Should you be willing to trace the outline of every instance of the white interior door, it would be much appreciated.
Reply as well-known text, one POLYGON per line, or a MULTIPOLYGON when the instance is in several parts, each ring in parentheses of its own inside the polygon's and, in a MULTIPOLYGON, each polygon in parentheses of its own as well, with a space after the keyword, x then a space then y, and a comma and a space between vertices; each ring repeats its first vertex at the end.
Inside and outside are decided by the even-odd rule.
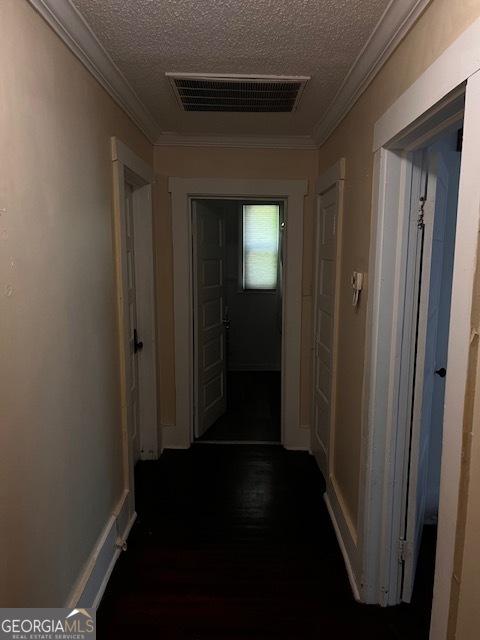
MULTIPOLYGON (((430 152, 427 157, 426 199, 423 208, 423 224, 419 223, 416 263, 416 298, 417 327, 415 348, 416 352, 413 383, 413 404, 412 409, 406 514, 405 551, 403 558, 404 566, 402 600, 410 603, 425 518, 428 491, 429 449, 435 384, 444 382, 436 372, 437 368, 445 367, 446 359, 439 357, 437 336, 439 324, 446 223, 449 173, 439 152, 430 152)), ((440 402, 444 403, 442 393, 440 402)))
POLYGON ((193 232, 194 294, 195 410, 195 436, 200 437, 226 410, 226 368, 225 345, 224 308, 225 249, 225 232, 223 214, 219 209, 202 201, 193 201, 193 232))
POLYGON ((129 337, 128 360, 126 369, 127 389, 127 401, 128 423, 130 431, 131 446, 135 463, 140 458, 139 428, 139 387, 138 364, 138 354, 143 345, 137 334, 137 318, 135 272, 135 248, 134 221, 133 188, 129 183, 125 182, 124 190, 125 196, 125 224, 127 284, 127 331, 129 337))
POLYGON ((332 408, 333 348, 337 243, 337 237, 339 206, 339 187, 337 183, 319 196, 316 241, 316 263, 315 286, 314 321, 314 436, 318 445, 319 465, 324 476, 327 480, 329 471, 328 465, 332 408))

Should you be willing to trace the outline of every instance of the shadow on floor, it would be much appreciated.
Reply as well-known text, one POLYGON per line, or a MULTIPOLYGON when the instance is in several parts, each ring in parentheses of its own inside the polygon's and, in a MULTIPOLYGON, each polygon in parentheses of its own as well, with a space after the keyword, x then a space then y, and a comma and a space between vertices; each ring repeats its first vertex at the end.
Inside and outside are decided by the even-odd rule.
POLYGON ((313 457, 306 453, 286 451, 280 446, 249 446, 194 445, 187 451, 165 451, 159 461, 138 463, 136 473, 136 505, 138 517, 129 539, 127 552, 120 555, 98 612, 98 637, 104 639, 163 638, 167 640, 219 640, 338 639, 367 638, 371 640, 428 639, 428 608, 421 599, 412 605, 385 609, 357 604, 352 597, 342 557, 322 498, 324 483, 313 457))
POLYGON ((270 372, 229 372, 227 376, 227 412, 216 421, 197 441, 247 441, 280 442, 281 437, 280 418, 281 394, 281 375, 279 371, 270 372))

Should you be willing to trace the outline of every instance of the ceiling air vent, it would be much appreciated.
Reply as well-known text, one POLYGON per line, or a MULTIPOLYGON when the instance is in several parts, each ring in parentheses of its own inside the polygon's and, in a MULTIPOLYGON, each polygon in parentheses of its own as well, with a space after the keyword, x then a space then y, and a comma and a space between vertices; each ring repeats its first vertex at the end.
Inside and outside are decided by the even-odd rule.
POLYGON ((169 79, 177 99, 184 111, 199 112, 293 112, 297 106, 306 83, 311 78, 300 76, 254 76, 170 73, 165 73, 169 79))

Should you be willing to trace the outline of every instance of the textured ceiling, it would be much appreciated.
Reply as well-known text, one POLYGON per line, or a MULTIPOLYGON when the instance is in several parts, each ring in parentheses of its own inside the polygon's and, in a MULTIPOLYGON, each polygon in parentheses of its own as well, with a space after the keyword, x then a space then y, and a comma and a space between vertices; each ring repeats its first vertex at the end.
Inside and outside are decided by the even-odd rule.
POLYGON ((347 72, 367 40, 390 0, 72 0, 110 55, 159 124, 162 131, 184 134, 308 135, 328 107, 347 72), (311 75, 297 111, 293 114, 223 113, 185 113, 179 108, 165 74, 166 71, 181 72, 298 75, 311 75))

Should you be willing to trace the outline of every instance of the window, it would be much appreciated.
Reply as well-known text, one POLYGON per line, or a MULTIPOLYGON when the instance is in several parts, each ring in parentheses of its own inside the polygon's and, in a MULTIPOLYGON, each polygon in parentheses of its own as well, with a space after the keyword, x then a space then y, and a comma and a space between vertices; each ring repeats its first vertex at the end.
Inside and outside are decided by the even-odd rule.
POLYGON ((243 209, 243 290, 275 290, 277 286, 278 262, 279 228, 280 206, 276 204, 244 204, 243 209))

